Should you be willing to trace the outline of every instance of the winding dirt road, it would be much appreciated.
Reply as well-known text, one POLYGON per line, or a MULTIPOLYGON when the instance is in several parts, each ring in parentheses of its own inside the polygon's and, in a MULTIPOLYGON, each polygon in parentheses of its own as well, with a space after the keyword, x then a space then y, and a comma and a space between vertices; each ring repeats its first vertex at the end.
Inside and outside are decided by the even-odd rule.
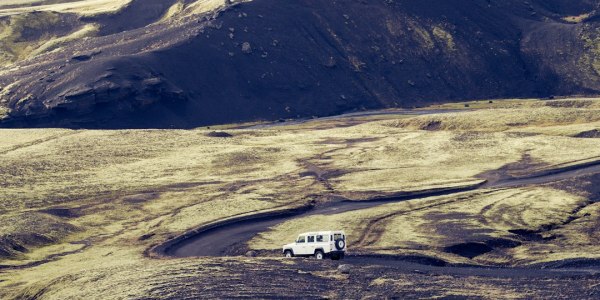
MULTIPOLYGON (((159 254, 175 257, 217 256, 239 255, 235 249, 243 249, 243 245, 257 234, 267 231, 271 227, 292 219, 315 215, 331 215, 356 210, 371 208, 388 203, 420 199, 433 196, 450 195, 470 190, 506 188, 555 182, 561 180, 580 176, 600 173, 600 160, 583 164, 547 170, 527 177, 513 178, 496 174, 491 176, 492 179, 484 184, 447 190, 429 192, 416 195, 369 201, 352 201, 342 200, 304 209, 283 212, 279 214, 265 214, 227 222, 196 230, 195 234, 168 242, 155 249, 159 254)), ((370 264, 392 266, 438 273, 504 277, 522 276, 535 277, 587 275, 600 275, 600 264, 596 263, 587 264, 584 268, 569 269, 565 268, 553 269, 529 268, 483 268, 479 266, 451 266, 442 261, 413 261, 389 256, 356 256, 348 255, 344 262, 354 264, 370 264)))
MULTIPOLYGON (((155 253, 172 257, 224 256, 239 255, 245 244, 259 233, 269 230, 269 228, 290 220, 315 215, 330 215, 370 208, 389 203, 421 199, 434 196, 441 196, 457 194, 462 192, 483 189, 500 189, 523 186, 550 183, 575 177, 600 173, 600 160, 575 165, 556 167, 522 177, 511 177, 502 169, 482 174, 481 178, 486 180, 482 184, 439 190, 433 190, 416 194, 366 201, 357 201, 339 200, 319 205, 284 211, 254 215, 216 223, 199 228, 186 235, 178 237, 152 249, 155 253)), ((546 277, 600 274, 600 263, 586 264, 586 268, 569 269, 565 268, 555 269, 525 268, 504 268, 473 266, 451 266, 442 261, 432 261, 432 259, 414 258, 401 258, 390 256, 354 256, 350 254, 346 256, 344 263, 385 265, 399 267, 405 269, 415 269, 442 274, 473 275, 503 277, 525 276, 530 277, 546 277)), ((360 112, 316 119, 310 119, 264 124, 249 127, 245 129, 260 129, 301 124, 314 121, 383 115, 422 115, 458 112, 454 110, 427 110, 421 111, 407 110, 379 111, 360 112)))

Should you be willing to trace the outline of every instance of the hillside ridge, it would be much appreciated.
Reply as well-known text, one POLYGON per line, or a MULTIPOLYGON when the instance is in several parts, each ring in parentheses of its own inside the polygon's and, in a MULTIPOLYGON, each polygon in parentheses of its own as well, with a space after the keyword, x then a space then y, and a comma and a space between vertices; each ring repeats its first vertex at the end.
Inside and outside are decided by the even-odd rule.
POLYGON ((434 103, 479 99, 573 95, 596 95, 600 93, 600 23, 596 1, 537 0, 533 1, 419 1, 347 0, 331 1, 289 0, 219 1, 133 0, 116 11, 83 16, 72 10, 63 12, 37 11, 2 17, 1 24, 16 24, 15 18, 27 18, 28 14, 38 14, 49 23, 22 32, 14 41, 15 46, 28 40, 32 46, 40 39, 49 35, 67 37, 32 53, 10 58, 0 70, 0 127, 137 128, 186 128, 234 122, 332 115, 348 111, 394 107, 412 108, 434 103))

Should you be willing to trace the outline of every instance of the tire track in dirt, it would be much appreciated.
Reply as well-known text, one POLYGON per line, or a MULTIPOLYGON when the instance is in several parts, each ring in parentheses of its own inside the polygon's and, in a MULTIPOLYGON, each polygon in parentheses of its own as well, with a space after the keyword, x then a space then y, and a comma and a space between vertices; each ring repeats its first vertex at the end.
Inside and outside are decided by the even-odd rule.
POLYGON ((81 131, 75 131, 67 133, 62 133, 43 138, 39 139, 29 142, 21 144, 19 144, 4 150, 0 150, 0 155, 4 155, 15 151, 34 146, 55 140, 75 135, 81 133, 81 131))

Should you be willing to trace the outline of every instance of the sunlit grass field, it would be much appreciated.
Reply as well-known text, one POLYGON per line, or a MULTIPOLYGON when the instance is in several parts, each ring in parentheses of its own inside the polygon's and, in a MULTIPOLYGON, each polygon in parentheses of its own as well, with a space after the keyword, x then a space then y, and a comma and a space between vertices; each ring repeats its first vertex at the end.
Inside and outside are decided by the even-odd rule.
MULTIPOLYGON (((180 130, 123 130, 109 131, 52 129, 0 130, 0 265, 21 267, 0 269, 0 298, 29 297, 40 293, 50 298, 104 297, 111 292, 129 297, 140 297, 162 283, 185 279, 180 271, 210 263, 214 259, 186 260, 148 257, 148 249, 180 234, 206 224, 238 216, 298 207, 342 197, 358 201, 404 193, 482 183, 480 174, 522 161, 526 156, 533 164, 530 172, 600 159, 600 138, 575 138, 580 133, 600 128, 600 100, 586 100, 523 101, 518 105, 445 114, 410 117, 384 116, 320 121, 258 129, 219 128, 233 137, 215 137, 212 129, 180 130)), ((599 238, 595 230, 600 211, 598 204, 589 204, 586 194, 552 185, 480 190, 449 196, 433 197, 329 216, 314 216, 286 222, 256 237, 249 245, 255 249, 277 249, 300 232, 328 227, 348 231, 350 251, 399 255, 423 255, 460 263, 507 265, 523 265, 571 258, 600 257, 599 238), (472 259, 448 253, 444 248, 457 243, 497 239, 516 240, 511 230, 536 230, 564 222, 575 215, 577 219, 546 233, 555 237, 542 243, 531 241, 518 246, 490 252, 472 259)), ((196 275, 227 274, 227 269, 212 265, 196 275)), ((234 258, 239 264, 262 264, 261 260, 234 258)))
POLYGON ((0 15, 8 15, 34 11, 50 11, 66 13, 75 13, 88 16, 96 14, 115 12, 131 2, 131 0, 60 0, 56 1, 46 0, 4 0, 0 5, 0 15))

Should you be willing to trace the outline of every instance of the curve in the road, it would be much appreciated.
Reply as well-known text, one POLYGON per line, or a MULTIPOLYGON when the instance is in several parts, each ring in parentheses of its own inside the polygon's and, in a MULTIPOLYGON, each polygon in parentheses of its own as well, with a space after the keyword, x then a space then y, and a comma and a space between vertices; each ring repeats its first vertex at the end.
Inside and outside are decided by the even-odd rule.
POLYGON ((290 211, 285 211, 262 214, 210 225, 195 231, 187 237, 170 241, 156 248, 154 252, 161 252, 169 256, 180 257, 207 256, 224 256, 232 254, 230 250, 238 247, 234 247, 248 241, 258 233, 263 232, 271 227, 291 219, 313 215, 332 215, 350 211, 370 208, 388 203, 419 199, 435 196, 449 195, 461 192, 477 189, 480 185, 467 186, 449 189, 440 189, 422 193, 367 201, 356 201, 342 200, 331 202, 318 206, 310 206, 290 211))
MULTIPOLYGON (((536 184, 550 183, 569 178, 600 173, 600 160, 579 165, 551 170, 525 177, 517 178, 507 178, 479 185, 443 190, 435 190, 428 193, 368 201, 342 201, 332 202, 319 206, 313 206, 276 213, 267 213, 210 225, 196 230, 192 233, 167 242, 153 249, 157 254, 175 257, 224 256, 240 253, 230 253, 231 249, 240 249, 236 246, 244 244, 259 233, 267 231, 271 227, 292 219, 314 215, 328 215, 363 209, 371 208, 388 203, 420 199, 433 196, 449 195, 471 190, 481 189, 506 188, 536 184)), ((418 264, 390 259, 374 258, 360 258, 349 256, 347 262, 393 265, 401 265, 405 267, 413 267, 418 264)), ((498 268, 471 267, 453 267, 454 272, 469 274, 501 274, 514 275, 512 271, 498 271, 498 268)), ((585 270, 568 270, 564 269, 542 272, 548 276, 548 272, 560 276, 564 274, 590 274, 585 270)), ((541 271, 526 271, 531 269, 512 269, 519 274, 531 274, 541 271)), ((441 266, 428 266, 427 268, 437 269, 441 266)), ((421 269, 426 268, 419 264, 421 269)))

